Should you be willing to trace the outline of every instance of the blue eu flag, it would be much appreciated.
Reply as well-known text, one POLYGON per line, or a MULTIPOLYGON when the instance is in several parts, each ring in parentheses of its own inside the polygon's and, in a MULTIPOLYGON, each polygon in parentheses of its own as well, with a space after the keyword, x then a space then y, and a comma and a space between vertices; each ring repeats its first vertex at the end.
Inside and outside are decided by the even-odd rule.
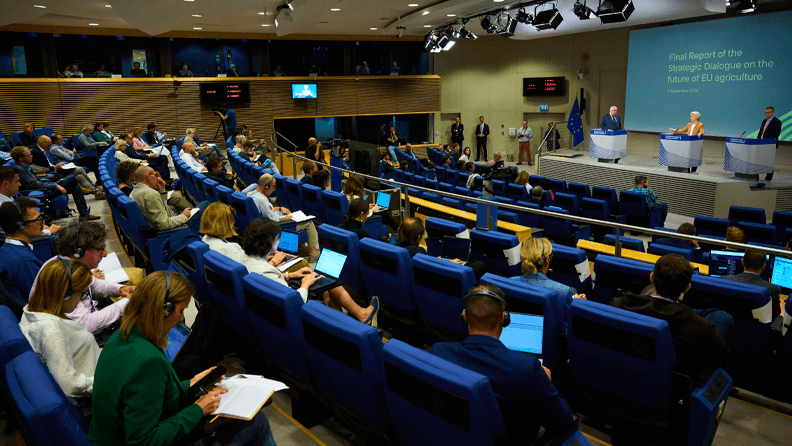
POLYGON ((578 100, 576 97, 567 125, 567 128, 571 133, 573 137, 573 148, 584 141, 583 127, 579 105, 578 100))

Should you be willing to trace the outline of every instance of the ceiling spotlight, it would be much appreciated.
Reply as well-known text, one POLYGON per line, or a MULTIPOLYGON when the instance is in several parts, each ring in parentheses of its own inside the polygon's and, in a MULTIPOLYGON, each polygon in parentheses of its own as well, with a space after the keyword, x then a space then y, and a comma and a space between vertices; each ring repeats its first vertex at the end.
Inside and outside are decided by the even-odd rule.
POLYGON ((192 14, 192 18, 193 17, 201 18, 203 16, 200 14, 192 14))
POLYGON ((467 30, 463 26, 459 31, 460 36, 464 38, 473 40, 477 39, 477 36, 473 33, 467 30))
POLYGON ((494 19, 490 16, 484 16, 480 22, 481 26, 486 32, 491 34, 497 32, 498 28, 496 23, 496 19, 494 19))
POLYGON ((515 17, 517 21, 524 24, 531 25, 534 18, 534 15, 530 13, 527 13, 524 9, 520 9, 522 10, 518 11, 515 17))
POLYGON ((329 10, 336 12, 340 11, 342 9, 338 8, 332 8, 329 10))
POLYGON ((92 26, 99 26, 99 23, 90 23, 87 25, 92 26))
POLYGON ((42 5, 32 5, 36 8, 46 9, 46 6, 42 5))
POLYGON ((736 5, 735 12, 740 13, 748 13, 756 11, 756 0, 727 0, 726 4, 728 8, 736 5))
POLYGON ((577 0, 572 9, 573 13, 581 20, 587 20, 596 17, 596 13, 590 8, 586 6, 586 0, 577 0))
POLYGON ((509 37, 514 36, 516 28, 518 21, 510 16, 505 12, 498 17, 498 23, 499 29, 498 33, 505 37, 509 37))
POLYGON ((554 30, 558 27, 563 20, 563 18, 560 14, 559 10, 555 6, 551 9, 545 10, 538 12, 535 11, 535 16, 531 24, 539 31, 551 29, 554 30))
MULTIPOLYGON (((397 26, 397 36, 398 38, 402 38, 403 34, 407 27, 397 26)), ((374 28, 372 29, 377 29, 375 28, 374 28)))
POLYGON ((412 3, 407 5, 409 6, 407 7, 415 7, 419 6, 419 4, 412 3))
POLYGON ((202 30, 202 27, 193 27, 193 30, 202 30))
POLYGON ((264 27, 268 27, 271 25, 269 24, 263 24, 260 26, 264 27))
POLYGON ((448 29, 445 33, 441 35, 437 41, 437 45, 439 46, 441 50, 446 51, 450 50, 454 46, 455 42, 454 33, 452 29, 448 29))
POLYGON ((635 9, 632 0, 607 0, 602 2, 597 11, 597 16, 601 19, 602 23, 613 23, 626 21, 635 9))

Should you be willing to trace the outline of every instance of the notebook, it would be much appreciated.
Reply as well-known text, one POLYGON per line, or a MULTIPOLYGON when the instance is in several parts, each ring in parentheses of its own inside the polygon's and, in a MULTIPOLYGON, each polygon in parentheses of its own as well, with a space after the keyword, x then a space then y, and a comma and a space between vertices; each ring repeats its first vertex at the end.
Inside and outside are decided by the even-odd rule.
POLYGON ((543 331, 544 321, 543 316, 518 313, 510 313, 511 322, 508 326, 503 328, 500 340, 510 350, 528 353, 535 355, 542 355, 543 331))
POLYGON ((167 334, 168 344, 164 351, 167 358, 172 364, 175 360, 191 333, 191 330, 183 323, 179 323, 167 334))
POLYGON ((221 401, 213 415, 245 420, 251 420, 271 397, 274 392, 289 389, 284 383, 262 377, 264 376, 240 374, 225 379, 217 384, 229 388, 227 393, 221 395, 221 401))
POLYGON ((452 236, 444 236, 441 251, 441 258, 458 259, 467 262, 469 257, 471 242, 471 240, 467 238, 459 238, 452 236))
POLYGON ((327 286, 336 282, 340 275, 347 257, 347 256, 325 248, 322 251, 315 268, 315 273, 320 274, 325 277, 318 280, 311 285, 310 290, 313 291, 327 286))
POLYGON ((781 257, 775 257, 772 276, 770 282, 786 290, 792 289, 792 259, 781 257))

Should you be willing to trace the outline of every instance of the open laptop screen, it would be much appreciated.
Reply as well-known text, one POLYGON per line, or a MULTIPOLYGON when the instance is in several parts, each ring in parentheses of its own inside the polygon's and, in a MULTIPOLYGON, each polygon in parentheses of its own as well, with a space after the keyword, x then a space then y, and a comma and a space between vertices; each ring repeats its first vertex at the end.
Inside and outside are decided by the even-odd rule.
POLYGON ((391 195, 387 193, 379 192, 377 195, 377 200, 376 205, 387 209, 390 205, 391 195))
POLYGON ((772 277, 770 282, 787 290, 792 289, 792 259, 781 257, 775 257, 772 277))
POLYGON ((524 352, 538 355, 542 354, 543 331, 544 321, 543 316, 515 313, 511 313, 511 322, 508 327, 504 327, 500 339, 504 345, 511 350, 524 352))
POLYGON ((315 268, 315 271, 323 275, 337 279, 339 277, 344 265, 347 256, 325 248, 322 251, 319 259, 315 268))
POLYGON ((288 231, 281 231, 280 241, 278 247, 283 251, 290 254, 297 255, 298 251, 298 234, 294 232, 288 231))

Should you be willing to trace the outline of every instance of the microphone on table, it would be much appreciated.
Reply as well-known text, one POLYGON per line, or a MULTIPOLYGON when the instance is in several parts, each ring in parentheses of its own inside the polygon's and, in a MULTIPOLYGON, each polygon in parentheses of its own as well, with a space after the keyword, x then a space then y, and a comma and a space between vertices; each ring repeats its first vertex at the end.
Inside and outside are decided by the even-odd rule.
POLYGON ((739 137, 739 138, 743 138, 741 137, 748 131, 744 131, 739 137))

